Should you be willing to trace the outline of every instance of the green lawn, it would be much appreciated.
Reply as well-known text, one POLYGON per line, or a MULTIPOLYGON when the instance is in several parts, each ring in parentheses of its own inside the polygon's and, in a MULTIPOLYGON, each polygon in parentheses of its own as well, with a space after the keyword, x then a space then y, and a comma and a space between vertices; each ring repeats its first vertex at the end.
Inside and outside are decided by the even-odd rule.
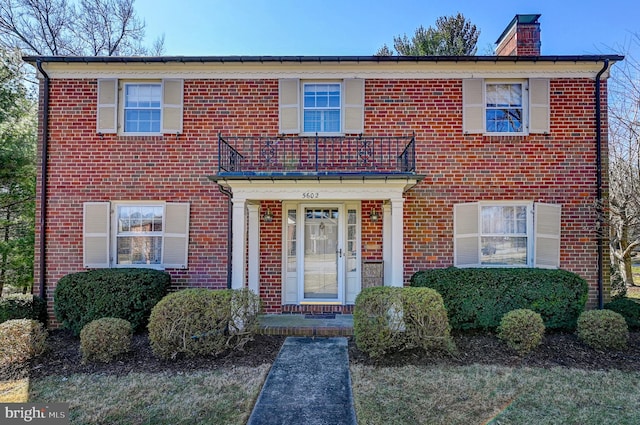
POLYGON ((352 365, 351 370, 355 402, 359 425, 388 424, 446 424, 450 425, 487 424, 582 424, 640 424, 640 372, 634 373, 615 371, 589 371, 560 368, 548 369, 514 368, 480 365, 452 367, 407 366, 400 368, 381 368, 366 366, 352 365))

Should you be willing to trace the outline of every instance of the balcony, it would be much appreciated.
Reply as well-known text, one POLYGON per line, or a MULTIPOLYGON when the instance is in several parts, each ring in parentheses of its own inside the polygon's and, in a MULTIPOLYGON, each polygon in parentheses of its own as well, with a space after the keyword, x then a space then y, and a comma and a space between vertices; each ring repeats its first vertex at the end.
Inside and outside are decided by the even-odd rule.
POLYGON ((218 135, 218 177, 260 177, 341 176, 413 176, 415 172, 415 136, 407 137, 324 136, 303 137, 282 135, 273 137, 225 137, 218 135))

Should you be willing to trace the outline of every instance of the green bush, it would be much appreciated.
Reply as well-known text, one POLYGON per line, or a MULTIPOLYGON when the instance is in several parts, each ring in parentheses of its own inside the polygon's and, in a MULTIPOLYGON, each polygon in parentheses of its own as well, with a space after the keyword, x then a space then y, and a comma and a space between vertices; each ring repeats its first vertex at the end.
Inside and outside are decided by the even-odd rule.
POLYGON ((191 357, 203 355, 217 355, 228 349, 237 349, 253 338, 258 327, 258 315, 260 311, 260 301, 258 296, 247 289, 239 290, 214 290, 198 288, 182 290, 168 295, 159 302, 152 310, 149 322, 149 337, 154 354, 161 358, 173 358, 179 354, 191 357))
POLYGON ((357 297, 354 312, 354 330, 356 345, 372 357, 379 357, 387 353, 410 348, 420 348, 426 350, 439 350, 450 352, 455 351, 455 346, 451 337, 447 315, 441 296, 434 290, 426 288, 375 287, 363 290, 357 297))
POLYGON ((628 298, 618 298, 604 305, 604 308, 610 310, 617 312, 623 316, 630 330, 640 330, 640 303, 628 298))
POLYGON ((577 322, 577 334, 579 339, 591 347, 598 350, 615 349, 623 349, 627 346, 629 334, 627 325, 623 316, 611 310, 593 310, 583 312, 580 316, 577 322))
POLYGON ((46 323, 47 316, 45 300, 37 296, 29 294, 24 295, 20 294, 12 294, 0 299, 0 323, 14 319, 31 319, 41 321, 42 323, 46 323))
POLYGON ((116 318, 103 318, 92 321, 83 327, 80 333, 80 346, 83 357, 83 361, 96 361, 108 363, 119 355, 130 351, 132 338, 132 325, 127 320, 116 318))
POLYGON ((577 275, 568 271, 528 268, 453 268, 437 269, 416 272, 411 279, 411 287, 431 287, 442 295, 451 326, 455 329, 494 329, 498 327, 503 316, 510 311, 524 308, 533 310, 541 315, 547 329, 575 329, 576 321, 579 315, 584 309, 588 294, 588 286, 585 280, 577 275))
POLYGON ((161 271, 150 269, 135 269, 100 269, 70 274, 65 276, 59 280, 54 294, 54 310, 58 322, 78 335, 83 327, 91 321, 105 317, 111 317, 125 319, 131 323, 135 331, 142 330, 146 326, 151 310, 166 294, 171 282, 170 274, 161 271))
POLYGON ((516 309, 505 314, 502 319, 498 331, 499 338, 505 341, 507 345, 521 355, 525 355, 538 346, 542 340, 545 330, 544 323, 540 314, 528 309, 516 309))
POLYGON ((42 323, 36 320, 30 319, 13 319, 0 324, 0 365, 23 362, 43 353, 46 348, 46 344, 47 332, 42 323))

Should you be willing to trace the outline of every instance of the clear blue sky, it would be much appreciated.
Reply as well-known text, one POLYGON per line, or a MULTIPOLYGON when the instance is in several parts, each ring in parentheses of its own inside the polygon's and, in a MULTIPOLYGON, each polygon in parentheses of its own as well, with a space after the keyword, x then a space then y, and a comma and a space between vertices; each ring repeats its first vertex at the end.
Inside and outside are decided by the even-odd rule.
POLYGON ((495 41, 516 14, 540 13, 542 55, 623 53, 633 33, 640 35, 640 0, 514 0, 462 0, 458 1, 410 0, 319 0, 136 0, 135 6, 139 15, 146 20, 148 41, 165 34, 165 55, 203 56, 230 55, 372 55, 386 42, 391 48, 394 35, 405 33, 410 36, 417 27, 434 25, 437 17, 454 15, 459 11, 481 30, 478 46, 478 54, 491 54, 495 41))

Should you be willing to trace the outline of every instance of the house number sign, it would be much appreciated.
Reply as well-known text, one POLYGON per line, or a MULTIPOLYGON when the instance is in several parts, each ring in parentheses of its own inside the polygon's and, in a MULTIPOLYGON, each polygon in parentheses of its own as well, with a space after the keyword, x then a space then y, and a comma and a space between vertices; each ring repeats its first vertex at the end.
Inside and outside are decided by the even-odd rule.
POLYGON ((317 192, 303 192, 302 194, 302 198, 305 199, 318 199, 319 197, 319 193, 317 192))

